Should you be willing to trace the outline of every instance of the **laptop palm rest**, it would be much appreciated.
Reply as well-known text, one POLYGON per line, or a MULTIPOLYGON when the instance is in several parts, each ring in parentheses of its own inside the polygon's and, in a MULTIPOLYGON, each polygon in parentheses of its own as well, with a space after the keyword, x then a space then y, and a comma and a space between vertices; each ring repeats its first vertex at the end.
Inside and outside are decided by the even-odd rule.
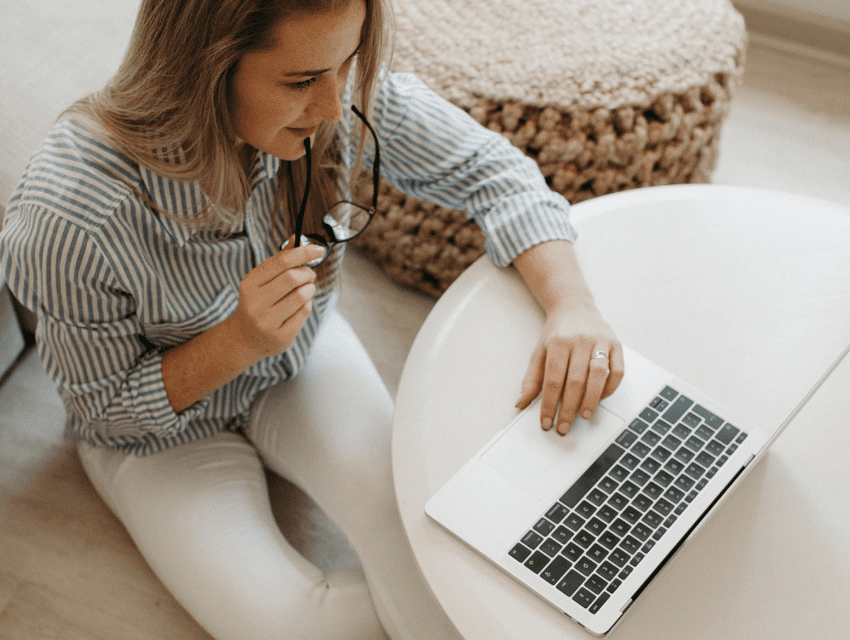
POLYGON ((623 425, 623 420, 600 405, 590 420, 576 419, 570 432, 562 437, 553 430, 545 431, 540 426, 538 401, 523 412, 516 419, 481 455, 481 461, 514 483, 542 501, 551 500, 555 492, 565 488, 565 479, 578 477, 585 465, 595 458, 600 450, 623 425))

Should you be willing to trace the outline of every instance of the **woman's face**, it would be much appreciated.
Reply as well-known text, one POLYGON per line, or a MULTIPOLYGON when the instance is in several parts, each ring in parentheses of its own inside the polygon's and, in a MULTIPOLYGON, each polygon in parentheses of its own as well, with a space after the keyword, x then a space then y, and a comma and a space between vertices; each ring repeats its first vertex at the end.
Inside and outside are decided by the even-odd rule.
POLYGON ((231 84, 231 108, 238 137, 249 145, 284 160, 295 160, 304 154, 303 139, 313 135, 321 122, 335 122, 342 118, 341 97, 352 61, 360 45, 361 31, 366 11, 365 0, 352 0, 341 10, 310 14, 299 14, 284 20, 274 28, 275 40, 271 48, 247 53, 238 62, 231 84))

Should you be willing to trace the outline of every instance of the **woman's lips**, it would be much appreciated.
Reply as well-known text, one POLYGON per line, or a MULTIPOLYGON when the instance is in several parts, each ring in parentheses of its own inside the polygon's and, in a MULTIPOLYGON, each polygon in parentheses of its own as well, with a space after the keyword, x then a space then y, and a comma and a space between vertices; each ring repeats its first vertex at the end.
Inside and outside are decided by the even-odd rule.
POLYGON ((287 130, 290 131, 293 135, 306 138, 311 136, 318 130, 318 125, 304 128, 292 127, 287 127, 287 130))

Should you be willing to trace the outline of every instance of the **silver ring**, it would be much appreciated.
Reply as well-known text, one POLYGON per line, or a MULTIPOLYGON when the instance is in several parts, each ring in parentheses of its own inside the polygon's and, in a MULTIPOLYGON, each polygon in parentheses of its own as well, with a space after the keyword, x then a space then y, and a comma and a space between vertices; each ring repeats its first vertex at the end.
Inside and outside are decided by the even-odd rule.
POLYGON ((608 360, 609 357, 607 353, 603 351, 600 350, 595 352, 591 360, 599 359, 603 359, 608 360))

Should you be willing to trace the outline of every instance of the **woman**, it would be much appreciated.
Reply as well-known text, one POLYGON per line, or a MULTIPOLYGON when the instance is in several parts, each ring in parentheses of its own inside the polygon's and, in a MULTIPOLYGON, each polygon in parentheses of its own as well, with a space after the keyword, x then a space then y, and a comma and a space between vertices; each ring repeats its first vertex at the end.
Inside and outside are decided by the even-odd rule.
POLYGON ((349 210, 330 233, 322 226, 323 214, 349 193, 352 182, 378 172, 410 194, 469 211, 486 233, 488 254, 498 265, 514 264, 548 316, 516 406, 523 407, 542 392, 541 426, 565 434, 578 412, 588 417, 600 399, 614 391, 623 375, 622 348, 596 308, 574 258, 567 202, 549 191, 533 163, 407 75, 380 76, 388 50, 389 12, 384 0, 144 0, 125 61, 105 89, 73 106, 57 123, 30 164, 10 204, 0 242, 3 268, 15 296, 36 313, 39 352, 68 409, 68 433, 76 440, 85 471, 161 580, 194 618, 216 638, 440 638, 454 635, 418 574, 397 513, 392 487, 389 446, 392 401, 355 335, 333 308, 346 231, 368 222, 368 202, 349 210), (263 464, 303 488, 346 534, 363 566, 324 576, 290 547, 273 523, 263 473, 263 464))

